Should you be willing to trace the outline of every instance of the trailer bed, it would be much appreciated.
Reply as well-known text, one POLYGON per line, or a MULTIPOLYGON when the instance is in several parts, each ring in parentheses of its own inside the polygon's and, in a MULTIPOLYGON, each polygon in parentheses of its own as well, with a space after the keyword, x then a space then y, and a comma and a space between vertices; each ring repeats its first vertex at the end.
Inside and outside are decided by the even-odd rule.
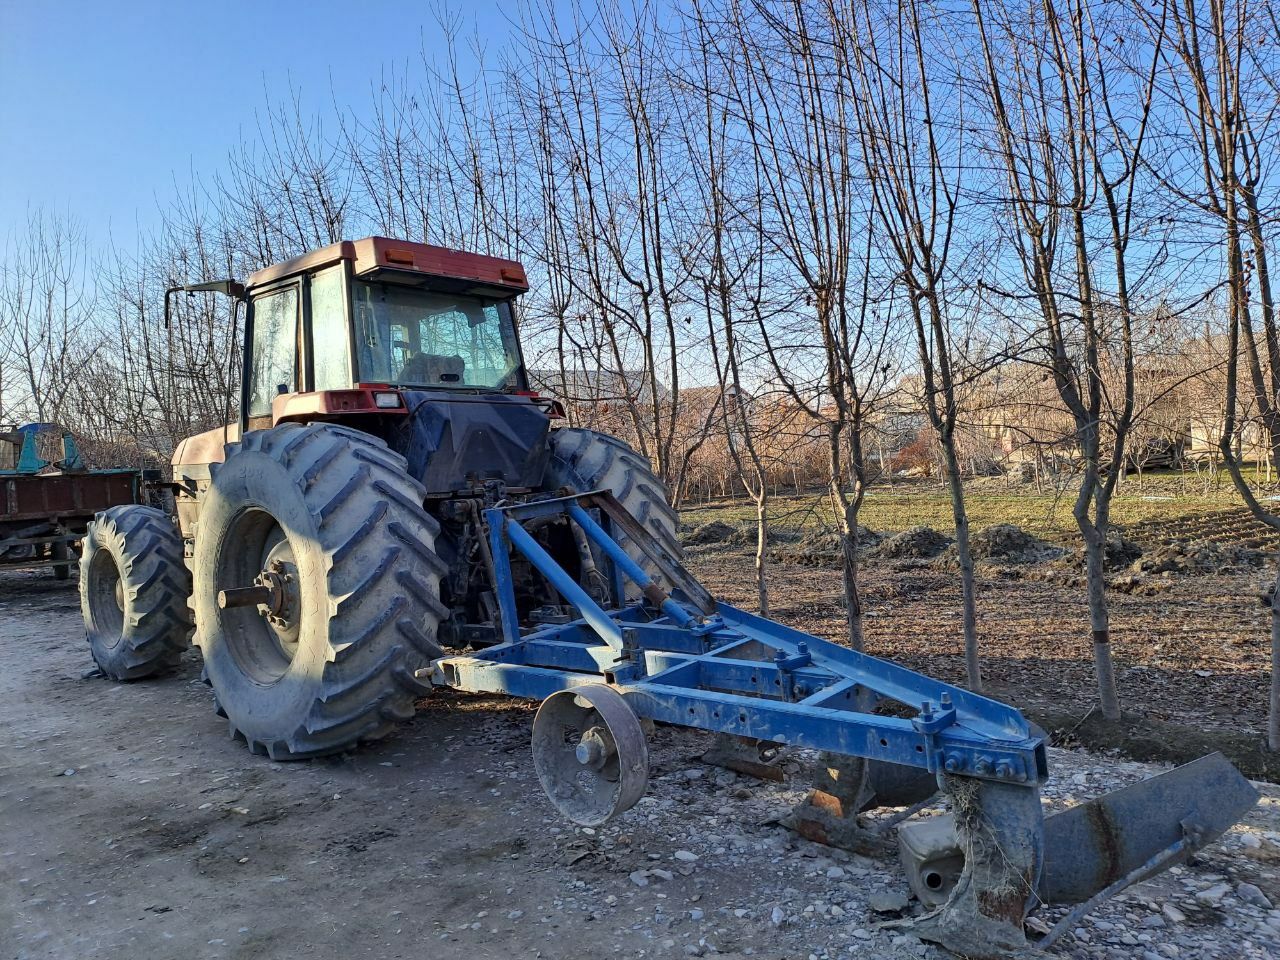
POLYGON ((87 524, 96 513, 116 505, 143 502, 143 473, 137 470, 120 469, 37 474, 0 473, 0 568, 17 569, 53 566, 60 577, 68 575, 73 550, 83 535, 87 524))

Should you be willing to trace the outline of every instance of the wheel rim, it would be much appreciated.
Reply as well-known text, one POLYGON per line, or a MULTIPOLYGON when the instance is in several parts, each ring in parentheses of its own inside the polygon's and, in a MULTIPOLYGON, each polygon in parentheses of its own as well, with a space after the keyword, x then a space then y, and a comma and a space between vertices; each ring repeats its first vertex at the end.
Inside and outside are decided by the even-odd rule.
POLYGON ((554 693, 544 701, 534 719, 532 743, 535 770, 548 799, 566 817, 579 825, 596 826, 632 807, 646 791, 648 772, 648 751, 641 724, 619 693, 608 686, 594 684, 554 693))
POLYGON ((225 626, 225 640, 233 659, 243 674, 254 682, 263 685, 275 684, 288 673, 298 654, 303 605, 296 559, 286 534, 269 512, 251 507, 241 512, 230 524, 217 563, 215 584, 218 591, 260 584, 274 586, 275 600, 271 603, 220 610, 225 626))
POLYGON ((125 613, 128 604, 119 568, 113 555, 100 548, 95 553, 88 572, 88 601, 95 631, 108 648, 114 648, 122 642, 125 613))

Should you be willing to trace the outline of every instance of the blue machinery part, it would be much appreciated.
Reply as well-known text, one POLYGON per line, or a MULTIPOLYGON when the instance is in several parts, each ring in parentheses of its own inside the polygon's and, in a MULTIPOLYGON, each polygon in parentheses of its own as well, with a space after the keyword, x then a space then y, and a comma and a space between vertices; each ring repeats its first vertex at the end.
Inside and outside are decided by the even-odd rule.
MULTIPOLYGON (((916 931, 968 956, 1006 956, 1027 947, 1022 924, 1029 909, 1044 901, 1045 824, 1038 788, 1048 775, 1044 743, 1017 709, 718 602, 607 491, 495 507, 485 510, 503 643, 471 654, 437 659, 431 671, 432 683, 465 691, 498 693, 546 701, 534 724, 535 765, 548 796, 562 813, 579 823, 596 824, 626 809, 642 795, 647 759, 638 718, 925 770, 935 775, 954 811, 941 842, 935 837, 912 863, 912 844, 900 844, 917 893, 938 892, 935 911, 916 931), (627 582, 640 590, 641 600, 607 610, 535 540, 523 524, 563 520, 576 524, 609 563, 613 597, 625 598, 627 582), (510 561, 514 547, 579 615, 522 630, 510 561), (668 594, 621 546, 620 539, 639 547, 672 588, 668 594)), ((1160 788, 1163 776, 1123 791, 1124 800, 1100 808, 1106 829, 1079 847, 1075 861, 1054 863, 1054 887, 1071 890, 1073 903, 1150 874, 1136 868, 1160 860, 1174 835, 1182 857, 1222 833, 1256 802, 1256 792, 1223 760, 1206 776, 1186 772, 1160 788), (1208 818, 1206 798, 1226 789, 1232 800, 1208 818)), ((1083 831, 1077 817, 1062 821, 1065 830, 1083 831)))
MULTIPOLYGON (((0 469, 0 473, 37 474, 52 462, 42 458, 37 453, 37 441, 40 434, 56 429, 56 425, 47 423, 30 423, 17 428, 16 433, 21 436, 20 449, 15 469, 11 471, 0 469)), ((64 458, 60 463, 62 471, 76 471, 85 469, 73 436, 69 433, 62 433, 62 441, 64 458)))

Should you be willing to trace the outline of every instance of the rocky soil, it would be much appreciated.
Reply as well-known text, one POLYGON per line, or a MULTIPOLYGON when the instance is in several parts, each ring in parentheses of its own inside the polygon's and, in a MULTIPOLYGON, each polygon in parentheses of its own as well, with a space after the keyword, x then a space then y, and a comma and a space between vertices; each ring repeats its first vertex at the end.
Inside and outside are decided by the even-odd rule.
MULTIPOLYGON (((631 812, 599 830, 574 828, 557 818, 537 786, 528 752, 530 705, 502 699, 437 694, 392 741, 344 757, 293 764, 271 763, 227 739, 193 657, 170 679, 123 686, 89 676, 74 589, 37 576, 0 578, 0 918, 0 958, 87 960, 154 958, 476 958, 575 957, 941 958, 943 954, 890 923, 918 912, 895 862, 871 860, 801 841, 775 823, 804 793, 812 756, 789 757, 790 780, 778 786, 698 763, 705 737, 662 727, 654 734, 651 791, 631 812)), ((1191 863, 1131 889, 1097 911, 1052 950, 1052 957, 1184 960, 1275 957, 1280 944, 1280 789, 1259 784, 1265 797, 1248 819, 1191 863)), ((1166 768, 1055 749, 1047 797, 1053 805, 1072 803, 1166 768)))

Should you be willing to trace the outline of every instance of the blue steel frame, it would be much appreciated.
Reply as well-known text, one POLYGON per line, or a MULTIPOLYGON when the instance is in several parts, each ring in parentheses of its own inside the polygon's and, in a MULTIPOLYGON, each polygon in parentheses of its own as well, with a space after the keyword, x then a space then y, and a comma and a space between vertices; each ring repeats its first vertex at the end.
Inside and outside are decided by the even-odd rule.
POLYGON ((615 685, 638 716, 673 724, 1035 788, 1047 775, 1044 745, 1017 709, 715 601, 606 490, 486 509, 504 642, 473 654, 436 660, 432 682, 467 691, 500 693, 541 700, 558 691, 600 682, 615 685), (605 611, 531 536, 519 521, 561 515, 576 523, 610 562, 617 598, 624 578, 640 588, 644 601, 605 611), (520 631, 509 549, 518 550, 581 617, 575 621, 520 631), (589 512, 594 507, 612 530, 622 533, 656 563, 676 588, 671 595, 663 591, 589 512), (919 712, 911 718, 876 713, 874 707, 891 700, 919 712))

